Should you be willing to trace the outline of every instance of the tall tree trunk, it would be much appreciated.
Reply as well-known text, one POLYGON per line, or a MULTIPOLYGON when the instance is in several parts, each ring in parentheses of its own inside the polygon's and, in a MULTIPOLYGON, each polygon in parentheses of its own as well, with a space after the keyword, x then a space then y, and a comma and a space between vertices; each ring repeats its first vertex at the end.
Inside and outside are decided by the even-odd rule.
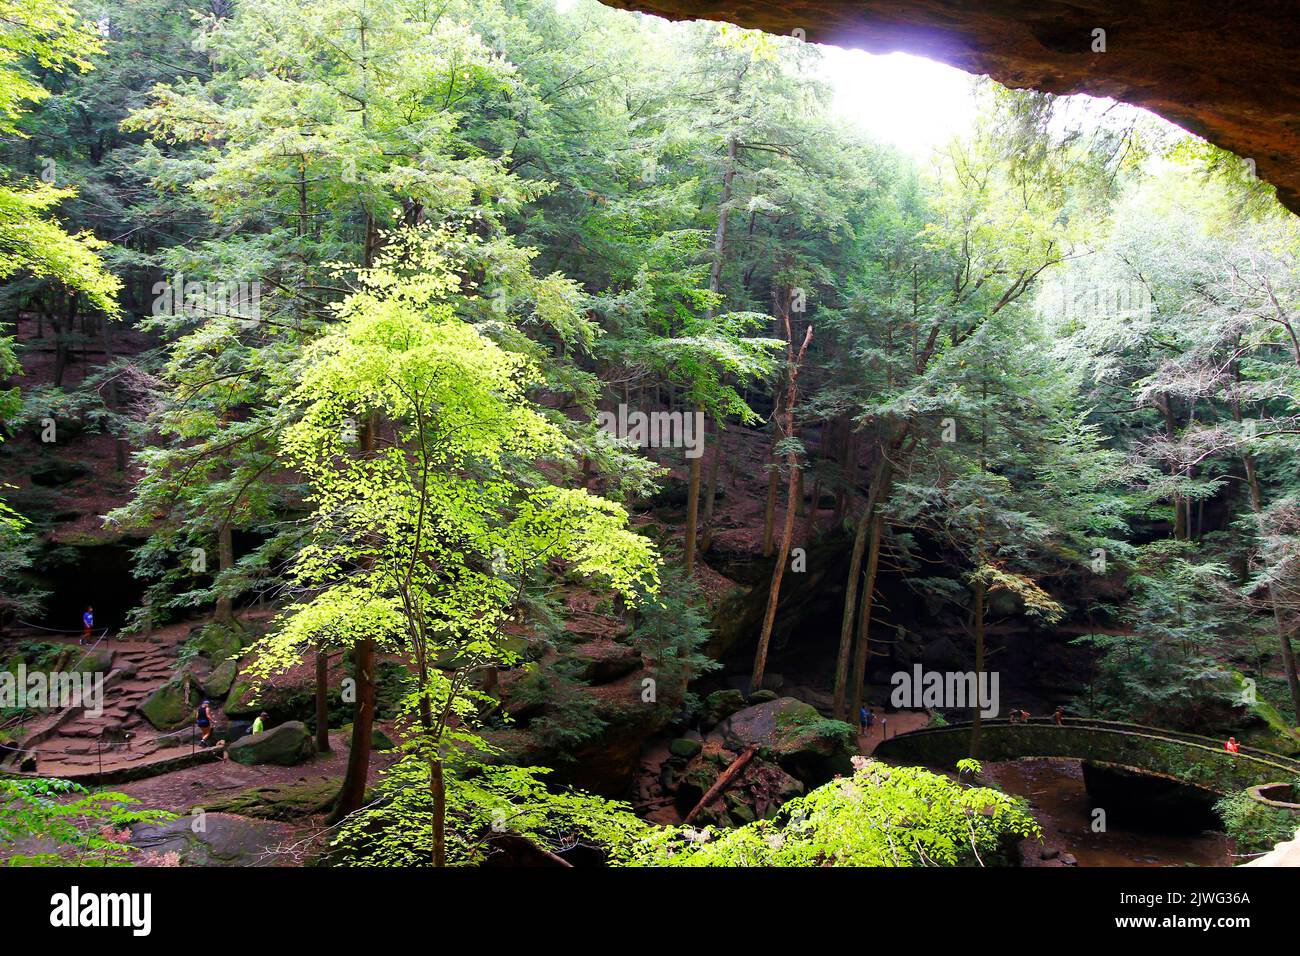
POLYGON ((764 524, 762 554, 766 557, 771 556, 774 545, 774 531, 775 513, 779 489, 779 470, 775 465, 775 457, 772 466, 769 471, 767 493, 764 514, 764 524))
MULTIPOLYGON (((702 455, 690 459, 688 488, 685 554, 684 565, 687 576, 691 576, 694 572, 697 540, 702 455)), ((694 413, 699 414, 698 407, 694 413)))
MULTIPOLYGON (((769 589, 769 596, 750 681, 750 693, 761 689, 779 597, 780 588, 792 541, 795 517, 795 500, 799 479, 798 456, 792 451, 785 457, 788 472, 786 510, 780 546, 777 556, 769 589)), ((793 414, 797 396, 797 380, 800 366, 806 353, 814 331, 809 325, 798 353, 794 354, 793 337, 788 312, 784 315, 786 331, 788 371, 788 381, 784 411, 786 436, 793 436, 793 414)))
POLYGON ((780 544, 769 588, 768 600, 750 682, 750 693, 761 689, 783 576, 790 549, 795 520, 794 497, 796 493, 798 466, 796 455, 787 455, 789 475, 787 482, 787 503, 780 544))
MULTIPOLYGON (((985 618, 984 609, 986 585, 981 567, 975 586, 974 603, 975 667, 977 686, 981 680, 984 669, 985 653, 985 618)), ((972 717, 969 757, 977 760, 980 754, 982 721, 981 707, 977 698, 972 717)))
POLYGON ((714 427, 714 448, 704 486, 704 511, 701 523, 702 527, 699 548, 702 553, 707 551, 711 545, 713 534, 713 522, 718 485, 720 464, 723 456, 722 428, 719 420, 714 427))
MULTIPOLYGON (((233 543, 233 534, 230 521, 225 519, 218 529, 218 577, 232 569, 234 564, 233 543)), ((229 592, 222 592, 217 596, 214 614, 214 621, 226 624, 233 624, 233 601, 229 592)))
POLYGON ((330 752, 328 701, 328 652, 322 644, 317 644, 315 656, 315 681, 316 746, 319 752, 325 753, 330 752))
MULTIPOLYGON (((372 637, 367 636, 356 643, 353 648, 356 701, 354 707, 353 727, 348 760, 343 783, 329 819, 329 823, 336 823, 363 806, 368 777, 375 710, 375 645, 372 637)), ((368 417, 359 437, 361 457, 369 457, 374 448, 376 422, 373 415, 368 417)))
POLYGON ((859 712, 863 704, 866 677, 870 654, 870 627, 873 608, 875 582, 878 570, 883 519, 878 513, 872 517, 866 573, 863 582, 857 628, 856 650, 852 683, 852 700, 844 719, 852 724, 852 717, 859 712))
POLYGON ((375 648, 373 638, 366 637, 355 644, 353 650, 356 699, 353 715, 353 728, 347 765, 344 780, 329 819, 334 824, 363 806, 368 777, 375 706, 375 648))
POLYGON ((868 499, 860 516, 850 556, 850 566, 836 660, 832 713, 846 715, 848 674, 862 565, 878 503, 885 499, 892 475, 891 454, 880 454, 868 494, 868 499))
POLYGON ((709 284, 710 291, 717 293, 720 289, 721 275, 725 258, 725 250, 738 144, 736 135, 733 130, 727 137, 727 153, 723 173, 723 185, 719 209, 718 221, 714 238, 709 284))

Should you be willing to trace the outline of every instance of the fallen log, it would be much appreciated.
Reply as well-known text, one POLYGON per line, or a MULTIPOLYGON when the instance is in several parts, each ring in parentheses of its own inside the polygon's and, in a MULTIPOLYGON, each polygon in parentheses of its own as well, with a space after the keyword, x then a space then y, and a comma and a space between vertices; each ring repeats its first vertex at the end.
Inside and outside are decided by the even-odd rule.
POLYGON ((731 763, 683 820, 683 824, 689 824, 696 816, 703 809, 720 795, 725 788, 740 774, 757 751, 757 745, 751 745, 731 763))

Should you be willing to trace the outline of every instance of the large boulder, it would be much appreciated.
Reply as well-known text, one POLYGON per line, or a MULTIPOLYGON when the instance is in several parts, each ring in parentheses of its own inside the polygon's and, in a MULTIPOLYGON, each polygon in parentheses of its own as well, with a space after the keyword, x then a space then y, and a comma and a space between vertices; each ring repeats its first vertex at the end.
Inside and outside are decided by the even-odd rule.
POLYGON ((216 623, 210 623, 191 631, 186 644, 198 654, 217 664, 231 658, 237 658, 240 654, 242 645, 243 631, 235 626, 216 623))
POLYGON ((108 647, 101 646, 92 650, 88 649, 84 652, 79 652, 73 655, 70 669, 80 672, 89 674, 98 673, 106 674, 111 671, 114 657, 114 651, 108 647))
POLYGON ((194 711, 200 700, 199 694, 189 681, 178 678, 172 680, 161 686, 140 703, 138 708, 153 727, 161 731, 170 731, 183 726, 194 719, 194 711))
POLYGON ((703 717, 705 724, 713 725, 746 707, 745 695, 739 689, 725 689, 710 694, 705 698, 703 717))
POLYGON ((723 720, 711 731, 706 740, 737 754, 750 746, 757 746, 790 773, 807 784, 820 784, 838 773, 852 773, 850 758, 857 753, 853 729, 843 722, 826 719, 811 705, 790 696, 744 708, 723 720))
POLYGON ((202 692, 210 698, 223 698, 230 692, 238 670, 238 664, 236 659, 231 658, 224 661, 211 670, 201 682, 202 692))
POLYGON ((299 721, 290 721, 271 728, 261 733, 243 737, 228 746, 227 753, 231 760, 245 765, 270 764, 289 766, 299 764, 312 757, 315 751, 314 741, 305 724, 299 721))

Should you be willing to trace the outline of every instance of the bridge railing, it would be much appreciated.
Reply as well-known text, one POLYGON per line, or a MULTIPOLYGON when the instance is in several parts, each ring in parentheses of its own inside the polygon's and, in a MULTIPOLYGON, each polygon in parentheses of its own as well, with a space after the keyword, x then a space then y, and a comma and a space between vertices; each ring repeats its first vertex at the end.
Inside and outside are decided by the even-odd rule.
MULTIPOLYGON (((1222 740, 1187 732, 1098 718, 1065 717, 1061 726, 1078 729, 1093 729, 1147 736, 1193 744, 1212 750, 1225 752, 1222 740)), ((1300 759, 1257 748, 1240 746, 1239 754, 1273 763, 1300 775, 1300 759)), ((981 726, 1017 726, 1025 723, 1040 726, 1052 726, 1056 723, 1052 717, 1030 718, 1026 721, 1013 720, 999 717, 982 719, 981 726)), ((947 722, 947 727, 968 728, 973 724, 971 720, 957 720, 947 722)), ((943 727, 918 728, 914 733, 946 729, 943 727)))

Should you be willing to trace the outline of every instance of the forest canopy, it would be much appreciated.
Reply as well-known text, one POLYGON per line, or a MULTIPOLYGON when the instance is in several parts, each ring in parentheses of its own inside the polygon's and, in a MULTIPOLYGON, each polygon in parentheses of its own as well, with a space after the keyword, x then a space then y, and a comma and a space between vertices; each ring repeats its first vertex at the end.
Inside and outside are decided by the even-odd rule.
MULTIPOLYGON (((0 0, 0 477, 0 629, 56 612, 39 582, 52 546, 68 543, 48 496, 22 476, 65 447, 42 430, 102 438, 103 500, 90 533, 128 542, 139 594, 116 627, 133 636, 191 619, 235 635, 231 679, 249 694, 293 669, 314 674, 316 747, 328 750, 334 671, 354 685, 346 771, 329 811, 335 851, 358 863, 480 863, 503 831, 552 854, 590 842, 616 863, 714 865, 978 865, 1038 827, 1005 793, 913 769, 864 764, 710 840, 693 827, 653 829, 625 805, 551 779, 626 723, 586 690, 604 662, 577 661, 575 642, 631 648, 635 677, 620 705, 654 715, 647 736, 700 723, 708 690, 763 693, 789 640, 789 595, 810 553, 838 555, 815 673, 826 694, 815 732, 839 740, 871 702, 872 671, 906 634, 949 627, 964 668, 997 667, 1007 629, 1056 634, 1088 663, 1069 713, 1243 739, 1282 753, 1299 753, 1300 688, 1291 640, 1300 616, 1300 226, 1242 161, 1140 110, 977 83, 977 119, 923 159, 873 139, 838 113, 815 45, 703 22, 672 25, 582 0, 560 12, 552 0, 74 0, 0 0), (371 739, 382 721, 401 738, 374 799, 371 739), (663 427, 661 443, 621 432, 630 410, 663 427), (879 841, 895 825, 920 834, 905 850, 879 841), (725 649, 719 639, 734 619, 753 627, 725 649), (908 622, 883 595, 926 611, 908 622), (755 594, 751 616, 726 601, 755 594)), ((41 787, 0 790, 28 819, 41 787)))

